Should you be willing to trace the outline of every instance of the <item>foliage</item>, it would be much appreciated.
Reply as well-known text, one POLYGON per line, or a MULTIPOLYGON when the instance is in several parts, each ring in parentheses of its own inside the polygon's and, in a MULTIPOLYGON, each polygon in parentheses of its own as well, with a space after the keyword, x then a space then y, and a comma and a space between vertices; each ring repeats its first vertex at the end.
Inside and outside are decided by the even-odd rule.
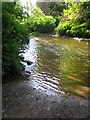
POLYGON ((33 13, 30 17, 29 19, 30 31, 33 32, 45 33, 49 33, 53 31, 55 27, 55 19, 51 16, 45 16, 41 10, 40 8, 35 8, 33 11, 33 13))
POLYGON ((52 16, 55 18, 56 22, 55 23, 57 27, 60 21, 60 16, 61 16, 64 9, 66 9, 66 7, 65 2, 38 2, 38 0, 37 1, 37 3, 36 3, 39 8, 40 6, 40 8, 43 12, 45 15, 52 16))
POLYGON ((20 62, 22 58, 23 57, 19 56, 19 53, 21 49, 24 49, 25 45, 26 42, 27 44, 29 40, 29 36, 28 27, 24 22, 23 24, 23 19, 26 19, 23 16, 23 10, 21 6, 20 5, 16 5, 15 7, 14 3, 2 3, 2 62, 3 76, 12 76, 12 75, 20 73, 22 70, 22 64, 21 66, 20 62))
POLYGON ((33 8, 32 14, 33 12, 32 16, 36 17, 39 18, 37 17, 41 17, 45 16, 43 12, 40 8, 37 7, 33 8))
POLYGON ((44 14, 46 15, 57 16, 62 15, 60 14, 64 11, 62 10, 66 8, 66 7, 64 2, 38 2, 38 0, 37 1, 37 3, 36 3, 38 7, 40 7, 44 14))
POLYGON ((60 35, 65 35, 67 30, 68 30, 72 27, 71 26, 70 22, 66 22, 62 24, 62 23, 61 21, 56 29, 56 33, 60 35))
POLYGON ((59 23, 61 18, 59 17, 61 16, 56 16, 54 17, 56 21, 55 22, 56 27, 57 27, 59 23))
POLYGON ((89 17, 89 13, 88 15, 89 11, 89 3, 71 3, 73 4, 69 4, 68 9, 69 10, 64 10, 63 12, 63 16, 59 24, 56 29, 56 33, 60 35, 67 35, 71 36, 84 37, 89 38, 90 36, 90 31, 89 24, 90 24, 89 20, 90 22, 89 17))

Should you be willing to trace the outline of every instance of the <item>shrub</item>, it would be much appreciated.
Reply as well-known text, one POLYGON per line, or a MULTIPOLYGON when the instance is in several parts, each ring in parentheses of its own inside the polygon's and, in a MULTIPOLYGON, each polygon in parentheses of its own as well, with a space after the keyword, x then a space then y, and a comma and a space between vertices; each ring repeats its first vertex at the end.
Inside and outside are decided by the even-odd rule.
POLYGON ((55 28, 57 34, 62 35, 75 36, 79 37, 83 37, 90 38, 90 27, 89 23, 90 25, 89 14, 89 4, 88 2, 86 3, 69 3, 68 8, 67 10, 63 10, 63 13, 61 21, 60 20, 59 24, 56 29, 55 28))
POLYGON ((39 21, 37 21, 37 32, 44 33, 49 33, 53 31, 55 27, 55 21, 53 17, 49 16, 44 16, 44 17, 39 19, 39 21))
POLYGON ((71 28, 72 24, 73 23, 67 21, 63 23, 61 21, 58 26, 55 30, 56 30, 56 34, 63 35, 68 34, 69 36, 69 32, 71 28))
POLYGON ((59 23, 61 18, 59 17, 61 16, 55 16, 56 23, 55 21, 56 28, 57 27, 59 23))
POLYGON ((42 17, 34 19, 33 20, 33 16, 31 19, 30 26, 30 31, 34 32, 45 33, 49 33, 53 31, 55 27, 55 19, 53 17, 49 16, 43 16, 45 17, 40 18, 42 17))
POLYGON ((27 25, 24 23, 25 24, 21 24, 22 18, 23 20, 22 16, 18 18, 16 13, 20 12, 21 10, 22 12, 21 8, 18 8, 18 10, 15 8, 14 3, 3 3, 2 6, 2 12, 3 10, 2 15, 2 62, 3 76, 6 77, 4 76, 8 77, 8 76, 10 77, 17 74, 21 73, 22 69, 22 65, 20 63, 22 56, 19 56, 20 51, 21 49, 23 50, 25 46, 26 42, 27 44, 29 40, 29 34, 27 25))
POLYGON ((81 24, 79 23, 73 23, 75 22, 72 23, 68 21, 67 21, 63 23, 61 21, 58 26, 55 30, 56 30, 56 34, 63 35, 73 36, 80 37, 84 37, 89 38, 90 36, 90 30, 88 28, 87 22, 81 24))
POLYGON ((33 32, 45 33, 49 33, 53 31, 56 26, 55 23, 56 22, 54 18, 51 16, 45 16, 40 10, 40 7, 38 12, 40 11, 40 14, 38 13, 39 15, 36 14, 34 10, 34 14, 30 16, 29 21, 30 31, 33 32), (42 14, 41 15, 41 13, 42 13, 42 14))
POLYGON ((89 38, 90 36, 90 31, 89 33, 90 30, 87 29, 86 23, 81 23, 83 24, 79 24, 73 25, 70 31, 70 33, 72 36, 83 37, 89 38))

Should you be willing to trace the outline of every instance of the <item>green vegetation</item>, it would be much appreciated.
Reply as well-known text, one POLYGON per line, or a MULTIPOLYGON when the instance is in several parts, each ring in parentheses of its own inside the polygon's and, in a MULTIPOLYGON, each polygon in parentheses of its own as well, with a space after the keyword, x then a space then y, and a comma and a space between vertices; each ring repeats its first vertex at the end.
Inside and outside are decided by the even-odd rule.
POLYGON ((62 13, 64 8, 65 10, 66 7, 65 2, 38 2, 38 0, 37 0, 37 4, 36 2, 37 7, 38 7, 42 10, 45 15, 58 16, 60 16, 62 13))
POLYGON ((89 7, 89 3, 72 3, 74 4, 69 4, 68 6, 68 10, 64 10, 63 12, 63 16, 62 17, 57 28, 55 29, 57 34, 61 35, 74 36, 88 38, 90 38, 90 28, 89 26, 90 22, 89 7))
POLYGON ((2 64, 3 72, 3 76, 8 76, 15 75, 21 73, 22 69, 22 66, 20 62, 22 58, 23 57, 19 55, 21 49, 22 50, 23 50, 25 46, 25 43, 28 43, 29 39, 29 36, 28 27, 25 22, 22 21, 25 19, 26 19, 23 15, 24 13, 22 8, 19 4, 15 5, 13 4, 15 3, 2 3, 2 64))
POLYGON ((87 24, 89 23, 85 22, 81 24, 77 23, 72 23, 68 21, 65 21, 63 24, 61 21, 56 29, 56 33, 60 35, 64 35, 73 36, 80 37, 89 38, 90 36, 90 30, 88 29, 88 25, 87 24))
POLYGON ((40 8, 36 8, 33 10, 33 14, 29 17, 29 20, 30 32, 34 32, 45 33, 49 33, 53 31, 56 26, 55 23, 56 22, 54 18, 51 16, 45 16, 41 10, 40 8))
POLYGON ((33 13, 30 17, 29 21, 30 27, 30 31, 33 32, 45 33, 49 33, 55 30, 54 29, 55 27, 56 34, 63 35, 71 36, 76 37, 80 37, 89 38, 90 36, 90 30, 89 26, 90 22, 90 17, 89 13, 90 9, 89 6, 90 2, 84 3, 70 3, 66 4, 68 5, 67 7, 65 3, 53 2, 49 3, 45 2, 43 3, 37 2, 37 6, 40 8, 34 8, 33 13))
POLYGON ((62 13, 63 11, 66 7, 65 2, 38 2, 38 0, 37 1, 36 5, 42 10, 45 15, 49 16, 53 16, 55 18, 56 22, 55 23, 57 27, 58 25, 60 20, 60 16, 62 16, 62 13))
POLYGON ((22 72, 22 66, 20 62, 23 59, 21 55, 20 56, 20 52, 24 50, 25 46, 29 41, 29 34, 33 32, 38 33, 50 33, 54 31, 56 31, 56 34, 62 35, 73 36, 88 38, 90 38, 90 26, 89 28, 90 20, 90 13, 89 15, 90 7, 89 9, 90 2, 84 3, 68 3, 68 5, 67 7, 65 3, 41 3, 37 3, 37 6, 39 7, 35 7, 31 6, 32 12, 32 13, 29 17, 28 13, 23 11, 23 7, 18 3, 20 2, 14 3, 4 3, 3 1, 2 6, 2 52, 3 54, 2 59, 3 63, 2 64, 3 72, 3 76, 9 76, 18 74, 22 72))

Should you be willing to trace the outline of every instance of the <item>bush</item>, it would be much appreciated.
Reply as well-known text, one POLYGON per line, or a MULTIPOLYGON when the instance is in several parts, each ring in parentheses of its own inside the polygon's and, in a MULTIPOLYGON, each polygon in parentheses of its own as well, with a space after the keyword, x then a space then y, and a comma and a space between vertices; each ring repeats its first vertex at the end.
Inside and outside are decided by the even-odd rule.
POLYGON ((56 23, 55 21, 56 28, 57 27, 60 21, 60 16, 55 16, 56 23))
POLYGON ((90 38, 90 30, 88 28, 87 22, 81 24, 79 23, 73 23, 75 22, 72 23, 68 21, 67 21, 63 23, 61 21, 58 26, 55 30, 56 30, 56 34, 63 35, 74 36, 79 37, 83 37, 90 38))
POLYGON ((69 3, 68 8, 67 10, 63 10, 63 15, 61 21, 60 20, 59 24, 56 29, 55 28, 57 34, 62 35, 75 36, 79 37, 83 37, 90 38, 90 27, 89 12, 89 4, 88 2, 86 3, 69 3))
POLYGON ((70 35, 70 33, 69 32, 72 26, 72 23, 67 21, 63 23, 61 22, 63 21, 61 21, 58 26, 55 30, 56 30, 56 34, 63 35, 67 34, 70 35))
POLYGON ((49 33, 53 31, 56 26, 55 23, 55 19, 51 16, 46 16, 41 12, 40 7, 38 11, 39 12, 40 12, 40 14, 38 13, 38 15, 36 14, 37 12, 35 14, 35 10, 34 13, 34 14, 30 16, 29 20, 30 32, 34 32, 45 33, 49 33))
MULTIPOLYGON (((2 6, 2 12, 3 10, 2 15, 2 64, 3 74, 4 78, 6 76, 12 77, 11 76, 21 73, 22 69, 22 64, 21 66, 20 62, 22 58, 19 54, 21 49, 23 50, 25 46, 26 42, 27 44, 29 40, 29 36, 28 27, 25 23, 23 24, 21 24, 22 19, 23 19, 21 15, 21 19, 19 16, 19 20, 16 14, 16 12, 18 13, 17 9, 15 8, 14 3, 3 3, 2 6)), ((19 9, 18 7, 19 13, 21 9, 21 8, 19 9)))
POLYGON ((45 33, 49 33, 53 31, 55 27, 55 19, 53 17, 49 16, 45 16, 41 18, 36 19, 38 18, 31 20, 30 25, 30 31, 34 32, 45 33))
POLYGON ((86 23, 81 23, 83 24, 79 24, 73 25, 70 31, 70 34, 73 36, 82 37, 86 38, 84 37, 89 38, 90 36, 90 29, 89 31, 86 25, 86 23))
POLYGON ((53 31, 55 27, 55 21, 53 17, 49 16, 44 16, 44 17, 39 19, 39 21, 37 21, 37 32, 44 33, 49 33, 53 31))

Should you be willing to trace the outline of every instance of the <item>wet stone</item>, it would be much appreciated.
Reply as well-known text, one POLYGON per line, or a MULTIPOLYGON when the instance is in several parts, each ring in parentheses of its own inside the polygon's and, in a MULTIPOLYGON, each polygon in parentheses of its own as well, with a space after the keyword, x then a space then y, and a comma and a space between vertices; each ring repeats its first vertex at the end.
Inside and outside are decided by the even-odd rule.
POLYGON ((50 109, 50 107, 48 107, 47 110, 48 112, 50 109))
POLYGON ((33 88, 34 91, 36 88, 33 88))
POLYGON ((27 81, 24 81, 25 84, 27 81))
POLYGON ((38 98, 35 99, 38 100, 38 98))

